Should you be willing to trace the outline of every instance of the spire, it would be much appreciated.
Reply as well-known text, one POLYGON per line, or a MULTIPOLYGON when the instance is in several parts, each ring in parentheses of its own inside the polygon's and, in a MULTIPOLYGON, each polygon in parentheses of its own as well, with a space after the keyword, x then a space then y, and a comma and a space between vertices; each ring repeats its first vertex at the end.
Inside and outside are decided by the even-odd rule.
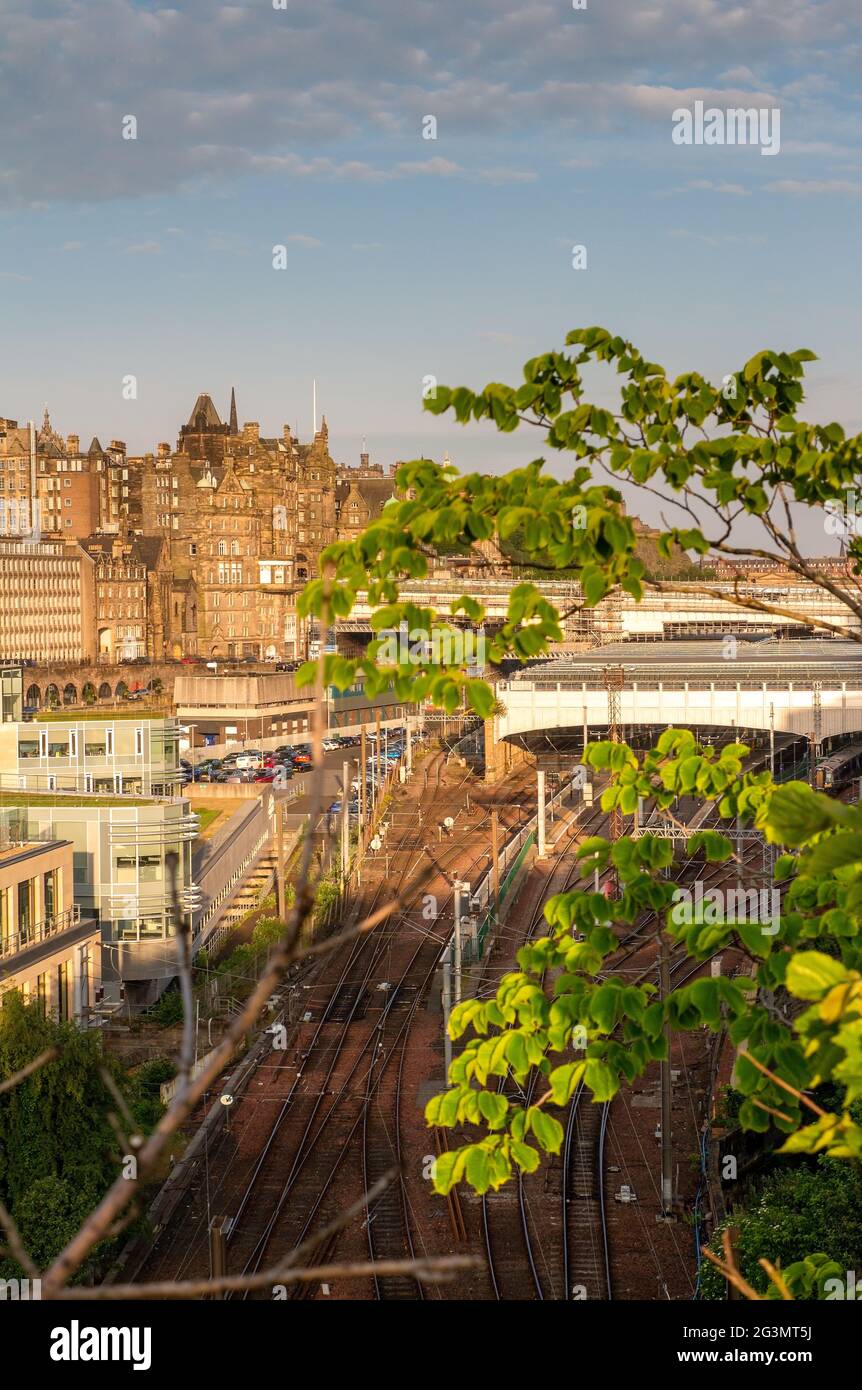
POLYGON ((51 433, 51 426, 47 401, 44 406, 44 410, 42 428, 42 433, 48 437, 51 433))
POLYGON ((233 436, 239 435, 235 393, 235 388, 232 387, 230 409, 230 434, 233 436))

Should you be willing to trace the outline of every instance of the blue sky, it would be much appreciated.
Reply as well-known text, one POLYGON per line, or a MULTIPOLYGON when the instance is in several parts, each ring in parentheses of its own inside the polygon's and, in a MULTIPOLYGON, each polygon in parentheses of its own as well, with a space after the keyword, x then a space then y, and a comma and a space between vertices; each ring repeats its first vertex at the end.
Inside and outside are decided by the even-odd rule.
POLYGON ((675 371, 696 368, 718 379, 763 346, 813 348, 822 357, 810 375, 808 415, 862 429, 859 244, 862 203, 862 13, 857 0, 646 0, 588 0, 585 12, 563 0, 289 0, 285 12, 264 0, 220 6, 211 0, 185 0, 174 8, 141 0, 48 0, 35 11, 28 0, 0 0, 0 316, 3 326, 1 415, 40 418, 44 400, 62 432, 124 438, 134 452, 171 440, 199 391, 210 390, 223 413, 236 384, 240 416, 275 434, 286 419, 308 437, 314 375, 337 459, 354 460, 363 434, 379 462, 448 451, 461 466, 500 469, 532 457, 538 445, 524 429, 509 437, 422 413, 421 380, 430 373, 446 384, 518 381, 523 360, 560 344, 569 327, 602 322, 675 371), (779 107, 781 153, 765 158, 757 148, 674 145, 671 112, 700 98, 716 106, 779 107), (573 244, 587 246, 588 269, 571 269, 573 244), (138 377, 138 400, 122 400, 122 377, 138 377), (138 140, 122 140, 123 116, 137 117, 138 140), (287 270, 271 268, 275 244, 287 245, 287 270), (423 116, 437 119, 437 140, 422 139, 423 116))

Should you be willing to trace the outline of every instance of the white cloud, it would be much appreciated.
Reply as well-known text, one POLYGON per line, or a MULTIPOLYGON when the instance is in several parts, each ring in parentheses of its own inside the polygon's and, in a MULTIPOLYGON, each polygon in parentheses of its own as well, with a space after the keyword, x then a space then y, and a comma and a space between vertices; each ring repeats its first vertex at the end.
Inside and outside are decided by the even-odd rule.
MULTIPOLYGON (((400 177, 474 177, 485 183, 531 182, 531 156, 544 157, 545 136, 643 139, 675 109, 699 98, 720 105, 772 105, 777 95, 805 107, 806 121, 794 138, 826 141, 837 128, 852 148, 862 119, 854 102, 852 32, 858 0, 758 0, 729 7, 718 0, 670 0, 591 7, 587 24, 566 5, 544 0, 464 6, 462 1, 349 0, 337 5, 338 43, 332 41, 332 7, 296 0, 282 14, 264 0, 213 6, 210 0, 152 9, 157 0, 54 0, 46 12, 22 0, 0 4, 0 63, 16 80, 0 82, 0 119, 6 148, 14 153, 0 176, 0 198, 8 204, 71 200, 83 203, 224 184, 244 175, 381 182, 400 177), (499 167, 487 144, 504 138, 531 152, 499 167), (440 121, 437 154, 426 160, 420 120, 430 112, 440 121), (138 140, 121 139, 122 117, 131 112, 138 118, 138 140), (465 150, 464 138, 484 140, 482 159, 465 150), (636 74, 636 81, 620 82, 619 73, 636 74), (24 88, 34 94, 26 104, 18 98, 24 88), (850 95, 841 108, 841 83, 850 95)), ((567 167, 591 167, 589 161, 573 155, 567 167)), ((548 145, 549 158, 558 164, 561 151, 548 145)))
POLYGON ((446 177, 463 174, 464 170, 456 163, 440 156, 435 156, 423 161, 408 161, 397 164, 394 169, 395 176, 407 176, 420 175, 446 177))
POLYGON ((691 180, 684 188, 675 191, 683 192, 691 190, 696 191, 710 191, 722 194, 738 196, 747 196, 750 191, 740 184, 727 182, 718 183, 705 179, 691 180))
POLYGON ((803 197, 818 196, 857 196, 862 193, 862 181, 855 181, 839 179, 809 179, 786 179, 765 183, 765 191, 803 197))
POLYGON ((726 233, 697 233, 685 228, 671 228, 668 233, 672 238, 697 241, 712 247, 717 247, 723 245, 737 245, 758 246, 767 244, 767 238, 761 235, 726 233))

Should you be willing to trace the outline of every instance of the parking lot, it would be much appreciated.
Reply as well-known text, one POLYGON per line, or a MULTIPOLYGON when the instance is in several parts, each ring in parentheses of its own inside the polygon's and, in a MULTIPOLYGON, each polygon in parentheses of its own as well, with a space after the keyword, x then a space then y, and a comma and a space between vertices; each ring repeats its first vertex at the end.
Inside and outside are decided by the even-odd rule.
MULTIPOLYGON (((295 829, 311 810, 312 765, 296 762, 286 781, 265 782, 256 780, 261 769, 243 768, 231 773, 231 777, 242 777, 242 783, 262 788, 270 786, 276 798, 285 800, 285 827, 295 829)), ((360 771, 360 746, 357 744, 324 751, 324 776, 321 802, 323 823, 338 813, 331 808, 341 800, 343 785, 343 764, 348 763, 348 781, 358 778, 360 771)), ((194 766, 197 771, 210 764, 204 756, 196 758, 194 766)), ((370 737, 367 744, 367 758, 373 757, 375 742, 370 737)), ((237 762, 241 763, 257 750, 248 749, 244 754, 237 755, 237 762)), ((401 741, 396 735, 390 734, 391 743, 397 747, 401 741)), ((213 779, 217 785, 225 785, 224 777, 218 775, 213 779)), ((352 792, 350 798, 352 810, 355 806, 356 792, 352 792)), ((196 779, 196 785, 204 786, 208 783, 196 779)), ((184 764, 191 768, 191 761, 186 757, 184 764)), ((218 772, 223 773, 225 765, 223 760, 218 772)))

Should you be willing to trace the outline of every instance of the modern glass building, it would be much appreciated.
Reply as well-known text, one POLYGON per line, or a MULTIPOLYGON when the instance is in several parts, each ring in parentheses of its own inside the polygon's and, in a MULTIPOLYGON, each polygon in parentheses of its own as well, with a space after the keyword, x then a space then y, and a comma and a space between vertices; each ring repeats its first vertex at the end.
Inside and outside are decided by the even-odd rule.
POLYGON ((178 761, 179 726, 174 719, 148 718, 136 712, 131 718, 102 713, 91 718, 80 712, 66 716, 46 714, 31 722, 8 722, 0 724, 0 792, 74 792, 86 795, 114 795, 175 796, 183 783, 178 761))
POLYGON ((176 933, 181 921, 189 921, 200 897, 192 881, 191 847, 199 826, 187 799, 177 794, 180 778, 177 759, 178 729, 174 720, 106 717, 88 719, 79 714, 68 718, 0 725, 0 830, 9 840, 34 842, 58 839, 71 842, 74 902, 83 919, 99 923, 102 946, 102 978, 107 994, 141 1007, 154 1000, 177 971, 176 933))

